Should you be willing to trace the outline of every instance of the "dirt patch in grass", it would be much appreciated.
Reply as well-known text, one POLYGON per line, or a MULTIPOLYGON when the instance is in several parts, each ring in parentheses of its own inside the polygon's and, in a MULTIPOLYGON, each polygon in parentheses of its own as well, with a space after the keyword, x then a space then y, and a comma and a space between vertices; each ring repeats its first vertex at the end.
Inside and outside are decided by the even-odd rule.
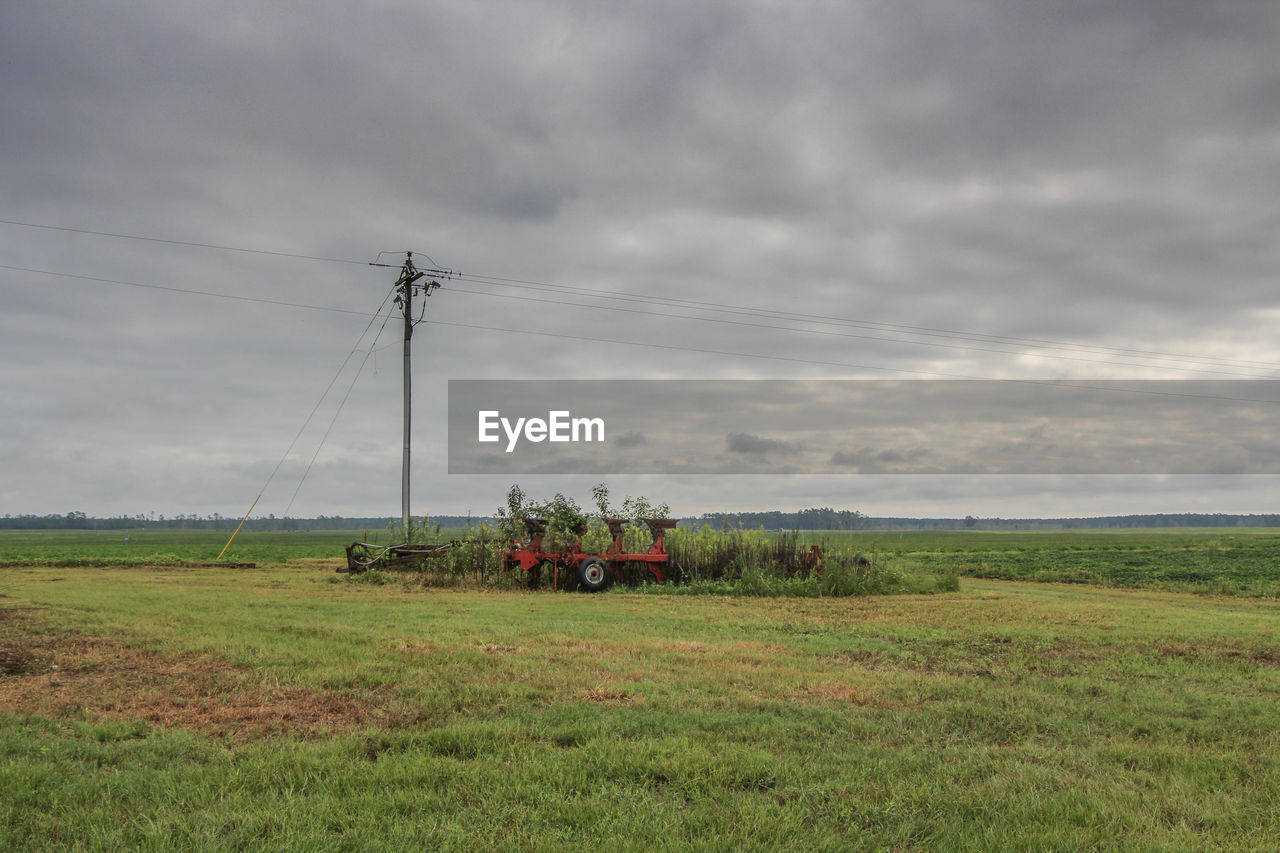
POLYGON ((880 709, 895 709, 894 705, 882 696, 866 688, 836 683, 824 683, 807 686, 796 699, 803 702, 815 702, 832 701, 862 707, 868 706, 880 709))
POLYGON ((643 703, 643 698, 630 695, 624 691, 614 690, 602 687, 597 687, 582 691, 577 695, 580 699, 598 704, 611 705, 627 705, 643 703))
POLYGON ((409 640, 398 638, 387 646, 391 651, 406 658, 413 658, 443 653, 445 649, 439 644, 430 641, 414 640, 409 640))
POLYGON ((1192 642, 1170 640, 1156 644, 1153 653, 1163 660, 1177 660, 1200 664, 1217 665, 1229 664, 1246 666, 1275 668, 1280 666, 1280 645, 1262 638, 1250 640, 1240 640, 1212 639, 1208 641, 1192 642))
POLYGON ((37 661, 31 651, 17 644, 5 642, 0 642, 0 675, 22 675, 32 673, 37 665, 37 661))
POLYGON ((191 655, 165 656, 130 648, 108 638, 67 632, 31 615, 8 610, 0 637, 0 713, 36 714, 53 718, 140 720, 167 727, 188 729, 241 741, 281 735, 297 735, 305 738, 377 723, 395 723, 385 699, 342 692, 323 692, 300 688, 269 688, 253 683, 250 671, 223 661, 191 655))
POLYGON ((497 655, 517 653, 524 651, 521 647, 514 645, 507 644, 485 643, 483 642, 478 645, 481 650, 490 655, 497 655))

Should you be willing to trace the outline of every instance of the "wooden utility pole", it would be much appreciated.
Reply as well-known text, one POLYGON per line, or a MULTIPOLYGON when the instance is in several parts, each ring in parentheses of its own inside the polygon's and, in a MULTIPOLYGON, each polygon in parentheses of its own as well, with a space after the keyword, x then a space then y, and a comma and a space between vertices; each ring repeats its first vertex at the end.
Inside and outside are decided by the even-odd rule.
POLYGON ((424 298, 440 286, 438 281, 430 280, 423 284, 417 284, 428 272, 446 277, 451 274, 446 270, 418 270, 413 263, 412 252, 406 252, 406 259, 396 283, 397 294, 396 302, 402 309, 404 322, 403 341, 403 444, 402 467, 402 519, 403 531, 407 535, 409 530, 411 466, 411 344, 413 328, 423 317, 413 317, 413 296, 419 291, 424 298))

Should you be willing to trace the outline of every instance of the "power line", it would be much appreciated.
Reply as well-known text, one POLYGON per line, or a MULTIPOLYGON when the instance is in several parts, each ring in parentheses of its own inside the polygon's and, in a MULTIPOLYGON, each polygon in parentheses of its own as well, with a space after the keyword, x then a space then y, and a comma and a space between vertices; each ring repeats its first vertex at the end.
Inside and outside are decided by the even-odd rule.
POLYGON ((1280 400, 1247 398, 1100 386, 1084 385, 1068 380, 1041 380, 1010 378, 998 380, 988 377, 915 369, 809 359, 797 357, 691 347, 673 344, 663 344, 557 333, 434 320, 427 323, 470 329, 492 331, 657 349, 681 351, 786 362, 848 368, 950 379, 977 381, 998 381, 1086 390, 1096 390, 1114 393, 1132 393, 1148 395, 1273 404, 1280 405, 1280 400))
POLYGON ((217 292, 182 288, 120 280, 24 267, 0 264, 0 269, 31 273, 57 277, 169 292, 204 296, 231 300, 323 311, 361 316, 371 316, 367 312, 324 306, 221 293, 217 292))
MULTIPOLYGON (((987 380, 991 378, 959 374, 810 359, 795 357, 689 347, 680 345, 633 341, 498 327, 438 320, 430 320, 437 325, 602 343, 608 343, 657 349, 693 352, 796 363, 839 367, 945 378, 987 380)), ((0 265, 2 269, 157 290, 284 306, 365 316, 375 319, 381 311, 371 315, 366 312, 251 297, 238 296, 213 292, 147 284, 6 265, 0 265)), ((1005 380, 1032 382, 1036 380, 1005 380)), ((1237 398, 1220 398, 1230 400, 1237 398)))
MULTIPOLYGON (((455 288, 458 293, 565 305, 648 315, 785 331, 797 333, 884 341, 912 345, 974 350, 998 354, 1019 355, 1018 351, 993 349, 868 335, 864 335, 752 323, 716 318, 648 311, 643 309, 556 300, 455 288)), ((0 269, 78 280, 231 300, 370 317, 367 312, 317 305, 144 283, 10 265, 0 264, 0 269)), ((1047 354, 1042 357, 1079 361, 1087 363, 1169 370, 1180 368, 1163 365, 1108 361, 1047 354)), ((707 309, 741 316, 766 317, 770 315, 749 311, 727 309, 707 309)), ((634 296, 626 301, 662 305, 666 301, 689 302, 693 300, 657 300, 634 296)), ((1247 377, 1251 375, 1202 367, 1195 367, 1199 371, 1222 375, 1247 377)), ((1195 365, 1214 363, 1230 365, 1237 363, 1228 360, 1212 361, 1189 361, 1195 365)), ((457 274, 464 281, 483 277, 457 274)), ((1251 369, 1263 369, 1268 363, 1256 362, 1259 367, 1251 369)), ((842 324, 826 321, 828 325, 838 326, 842 324)), ((1084 348, 1078 351, 1087 353, 1092 350, 1084 348)), ((554 285, 544 285, 548 288, 561 287, 554 285)), ((1135 359, 1140 356, 1121 356, 1135 359)), ((820 324, 825 321, 808 321, 820 324)), ((601 298, 621 298, 610 296, 601 298)))
MULTIPOLYGON (((596 343, 604 343, 647 348, 691 352, 745 358, 761 359, 774 361, 867 370, 921 376, 931 376, 942 378, 992 381, 989 377, 883 366, 802 358, 796 357, 692 347, 673 344, 661 344, 650 342, 627 341, 613 338, 605 338, 530 330, 490 326, 438 320, 432 320, 428 322, 444 326, 574 340, 596 343)), ((232 300, 349 314, 370 317, 370 322, 343 364, 343 368, 357 349, 368 329, 381 313, 386 301, 386 296, 377 312, 371 314, 353 310, 234 295, 215 292, 133 282, 0 264, 0 269, 110 284, 136 287, 153 290, 207 296, 232 300)), ((1206 395, 1184 394, 1134 389, 1099 388, 1096 390, 1119 391, 1165 396, 1193 397, 1240 402, 1257 402, 1274 403, 1278 401, 1270 400, 1254 400, 1206 395)), ((1064 387, 1081 388, 1092 387, 1044 380, 1009 379, 1004 381, 1022 382, 1032 384, 1060 385, 1064 387)), ((276 472, 292 450, 293 443, 268 479, 268 485, 276 472)), ((685 315, 661 315, 696 320, 712 320, 712 318, 689 317, 685 315)), ((812 332, 816 330, 800 330, 783 327, 766 327, 789 331, 812 332)), ((613 310, 629 310, 635 313, 658 313, 643 311, 636 309, 623 309, 613 305, 613 310)), ((336 374, 321 399, 321 403, 337 378, 336 374)), ((459 278, 468 279, 485 278, 477 276, 463 276, 459 274, 459 278)), ((564 287, 563 289, 586 291, 589 289, 564 287)), ((315 412, 314 408, 312 413, 304 423, 303 430, 315 412)), ((477 291, 461 291, 481 295, 487 295, 477 291)), ((525 297, 534 301, 555 301, 525 297)), ((692 300, 667 300, 681 302, 695 302, 692 300)), ((1012 354, 1016 353, 1005 351, 991 351, 1012 354)), ((760 325, 754 324, 736 323, 740 325, 760 325)), ((547 287, 559 287, 554 285, 541 285, 547 287)), ((555 303, 577 305, 579 303, 555 303)), ((608 308, 609 306, 590 306, 608 308)), ((797 316, 814 316, 812 315, 793 315, 797 316)), ((374 350, 371 345, 370 354, 374 350)))
POLYGON ((359 335, 351 350, 344 359, 332 378, 329 382, 315 405, 290 443, 284 454, 270 474, 260 493, 264 492, 270 484, 283 464, 288 458, 296 444, 319 409, 325 399, 359 347, 361 343, 389 300, 393 291, 389 290, 378 309, 371 317, 369 322, 359 335))
MULTIPOLYGON (((1279 369, 1278 363, 1198 356, 1164 351, 1085 344, 1047 339, 1000 335, 952 329, 817 315, 674 297, 657 298, 641 294, 605 291, 594 288, 547 283, 528 279, 457 273, 455 277, 483 284, 530 288, 616 301, 638 302, 666 307, 685 307, 705 312, 724 313, 772 319, 785 319, 831 326, 844 326, 1001 345, 1074 352, 1107 354, 1127 358, 1174 361, 1200 365, 1213 365, 1261 369, 1279 369)), ((364 261, 249 248, 68 227, 4 219, 0 219, 0 224, 73 233, 227 251, 355 265, 368 265, 364 261)), ((66 276, 126 285, 195 293, 325 310, 340 310, 218 294, 80 276, 66 276)), ((879 338, 908 344, 929 345, 925 342, 899 338, 879 338)), ((57 275, 65 274, 0 265, 1 268, 57 275)), ((978 350, 987 352, 1017 354, 1009 350, 978 350)), ((435 261, 426 253, 418 252, 435 265, 435 261)), ((610 306, 594 306, 604 310, 610 306)))
MULTIPOLYGON (((952 344, 930 341, 916 341, 908 339, 801 328, 749 322, 713 317, 700 317, 616 306, 596 305, 526 296, 463 289, 455 286, 450 288, 450 292, 482 296, 604 310, 611 310, 642 315, 708 322, 752 328, 776 330, 808 335, 819 335, 852 339, 880 341, 930 347, 1011 355, 1023 354, 1015 350, 994 349, 967 344, 952 344)), ((1184 366, 1113 361, 1075 356, 1041 353, 1040 357, 1099 365, 1119 366, 1172 371, 1184 371, 1189 368, 1184 366)), ((1197 367, 1198 372, 1240 377, 1254 377, 1254 374, 1197 367)))
MULTIPOLYGON (((318 456, 325 445, 332 431, 352 392, 370 357, 375 351, 377 342, 394 312, 388 311, 378 332, 371 343, 367 352, 355 372, 324 433, 305 469, 282 515, 287 517, 318 456)), ((373 323, 381 313, 391 295, 397 289, 393 287, 387 294, 377 312, 357 341, 356 347, 354 347, 327 388, 321 398, 321 403, 346 365, 373 323)), ((320 405, 317 403, 317 410, 320 405)), ((315 409, 311 414, 314 415, 315 409)), ((303 427, 305 430, 306 422, 303 427)), ((308 424, 310 419, 309 415, 308 424)))
MULTIPOLYGON (((672 297, 657 297, 625 292, 607 292, 589 288, 472 274, 459 274, 458 278, 479 283, 526 289, 545 290, 572 295, 664 306, 687 307, 696 310, 773 319, 789 319, 823 325, 898 331, 921 336, 936 337, 1078 352, 1093 352, 1131 357, 1137 356, 1202 364, 1216 364, 1274 369, 1280 367, 1278 363, 1206 357, 1158 351, 978 333, 932 327, 927 327, 764 309, 672 297)), ((903 339, 886 339, 912 343, 903 339)))
POLYGON ((301 254, 221 245, 137 235, 107 232, 10 220, 0 219, 0 224, 55 231, 133 240, 181 246, 300 259, 336 263, 364 265, 364 261, 301 254))
MULTIPOLYGON (((290 454, 311 420, 315 415, 323 401, 352 357, 375 320, 385 306, 391 294, 390 290, 384 297, 383 301, 378 310, 371 318, 369 322, 361 333, 352 349, 344 360, 315 405, 290 443, 284 454, 268 476, 263 486, 242 519, 240 524, 224 546, 216 559, 220 559, 229 547, 243 525, 245 521, 261 499, 263 495, 290 454)), ((311 470, 309 464, 307 471, 311 470)), ((293 497, 297 495, 296 489, 293 497)), ((289 504, 292 505, 292 499, 289 504)), ((314 462, 314 455, 312 461, 314 462)))
MULTIPOLYGON (((250 248, 130 234, 125 234, 4 219, 0 219, 0 224, 46 230, 174 245, 271 256, 355 265, 370 265, 365 261, 250 248)), ((440 266, 425 252, 414 250, 414 254, 419 254, 428 259, 433 266, 440 266)), ((387 252, 379 252, 379 257, 387 252)))

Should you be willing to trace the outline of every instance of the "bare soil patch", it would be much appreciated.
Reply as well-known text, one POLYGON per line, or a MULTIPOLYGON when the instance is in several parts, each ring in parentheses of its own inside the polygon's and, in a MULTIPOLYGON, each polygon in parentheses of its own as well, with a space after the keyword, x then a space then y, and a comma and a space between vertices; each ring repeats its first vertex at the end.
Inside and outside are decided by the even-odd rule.
POLYGON ((838 683, 823 683, 807 686, 801 695, 795 697, 797 701, 836 701, 860 707, 870 706, 874 708, 891 710, 897 707, 882 696, 866 688, 838 683))
POLYGON ((643 704, 643 698, 633 696, 623 691, 614 690, 602 687, 597 687, 578 692, 578 698, 595 703, 607 705, 620 705, 643 704))
POLYGON ((163 656, 129 647, 107 637, 78 634, 55 627, 30 612, 5 610, 0 638, 0 712, 92 720, 143 720, 160 726, 188 729, 241 741, 281 735, 293 735, 310 738, 367 725, 396 722, 402 715, 392 714, 385 704, 388 698, 296 688, 269 688, 254 682, 251 671, 216 659, 191 655, 163 656))

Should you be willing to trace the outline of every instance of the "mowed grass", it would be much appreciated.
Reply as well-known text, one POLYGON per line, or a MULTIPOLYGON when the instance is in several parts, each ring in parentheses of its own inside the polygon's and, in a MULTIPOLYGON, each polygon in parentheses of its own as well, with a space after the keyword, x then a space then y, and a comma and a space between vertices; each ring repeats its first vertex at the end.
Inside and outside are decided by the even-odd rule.
POLYGON ((350 583, 324 569, 281 566, 248 570, 8 568, 0 581, 0 636, 14 671, 0 679, 0 849, 216 849, 293 850, 476 849, 1273 849, 1280 832, 1280 610, 1275 601, 967 579, 958 593, 849 599, 766 599, 461 591, 350 583))

